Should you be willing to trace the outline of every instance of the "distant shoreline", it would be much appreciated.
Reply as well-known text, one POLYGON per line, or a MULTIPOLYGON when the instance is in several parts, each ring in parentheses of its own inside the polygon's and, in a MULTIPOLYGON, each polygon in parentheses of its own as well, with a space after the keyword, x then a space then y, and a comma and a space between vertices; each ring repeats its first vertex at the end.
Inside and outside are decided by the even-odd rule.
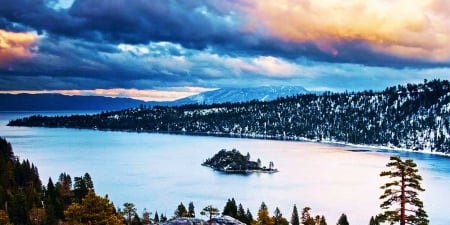
POLYGON ((143 133, 170 134, 177 135, 200 136, 209 136, 216 137, 235 138, 239 139, 242 138, 247 139, 270 140, 281 141, 304 142, 316 143, 323 144, 327 144, 350 147, 376 149, 418 153, 436 155, 445 157, 450 158, 450 153, 448 154, 441 152, 432 151, 428 150, 414 150, 405 148, 401 148, 390 146, 377 145, 357 144, 339 141, 321 140, 310 139, 303 137, 262 135, 263 134, 242 134, 232 133, 210 132, 196 132, 174 131, 153 131, 133 129, 105 129, 78 127, 56 127, 34 126, 17 126, 20 127, 58 128, 87 130, 106 131, 120 132, 143 133))

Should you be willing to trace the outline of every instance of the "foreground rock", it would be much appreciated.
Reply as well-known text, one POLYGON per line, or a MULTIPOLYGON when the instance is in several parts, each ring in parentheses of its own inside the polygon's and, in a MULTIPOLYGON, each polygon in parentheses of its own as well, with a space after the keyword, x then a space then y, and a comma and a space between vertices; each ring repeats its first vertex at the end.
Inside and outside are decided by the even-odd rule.
POLYGON ((160 224, 163 225, 210 225, 208 224, 215 225, 246 225, 246 224, 232 217, 228 216, 221 216, 223 217, 219 217, 211 219, 210 223, 201 219, 195 218, 181 217, 173 219, 165 223, 160 224))

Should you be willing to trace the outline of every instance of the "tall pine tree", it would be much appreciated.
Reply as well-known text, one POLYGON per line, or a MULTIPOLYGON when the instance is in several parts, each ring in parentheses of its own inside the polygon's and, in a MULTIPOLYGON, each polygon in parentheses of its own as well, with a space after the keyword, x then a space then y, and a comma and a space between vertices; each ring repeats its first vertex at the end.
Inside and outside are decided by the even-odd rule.
POLYGON ((422 177, 418 173, 417 165, 410 159, 403 161, 400 157, 392 156, 389 163, 386 165, 390 170, 381 172, 380 177, 388 177, 391 181, 380 187, 384 192, 380 197, 383 201, 380 206, 382 210, 386 210, 379 216, 380 221, 383 222, 387 221, 391 223, 399 222, 402 225, 410 224, 423 225, 427 225, 429 222, 427 218, 427 214, 423 208, 423 202, 418 197, 418 191, 425 191, 421 186, 420 181, 422 181, 422 177))
POLYGON ((292 224, 290 225, 299 225, 300 223, 298 211, 296 206, 294 203, 293 210, 290 223, 292 224))

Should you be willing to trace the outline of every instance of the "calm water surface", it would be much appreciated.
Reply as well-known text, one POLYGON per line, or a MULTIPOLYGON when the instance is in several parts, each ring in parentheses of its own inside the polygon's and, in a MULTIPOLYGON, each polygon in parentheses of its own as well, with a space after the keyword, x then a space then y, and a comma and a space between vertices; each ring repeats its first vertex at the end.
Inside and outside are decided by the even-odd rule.
POLYGON ((346 213, 352 225, 367 224, 371 216, 378 213, 380 191, 379 187, 384 182, 378 175, 385 167, 390 155, 401 155, 415 160, 424 179, 423 185, 427 191, 421 194, 432 225, 450 225, 448 206, 450 202, 450 158, 425 154, 382 150, 373 150, 365 152, 354 152, 352 147, 319 144, 313 143, 208 137, 158 134, 134 133, 52 128, 38 128, 6 127, 7 120, 31 114, 25 113, 2 112, 0 116, 0 135, 12 143, 16 155, 23 159, 27 158, 39 168, 40 176, 45 185, 50 176, 55 181, 61 172, 69 173, 73 177, 89 172, 93 179, 96 192, 102 195, 108 194, 117 207, 126 202, 133 202, 141 212, 144 208, 152 212, 164 213, 171 217, 180 201, 187 205, 189 201, 193 201, 198 215, 202 207, 211 204, 222 210, 227 199, 233 197, 246 208, 250 208, 255 218, 257 210, 263 200, 272 213, 278 205, 283 215, 290 219, 293 203, 300 209, 307 205, 312 208, 312 215, 324 214, 329 224, 334 224, 341 213, 346 213), (281 172, 274 174, 230 175, 222 174, 200 165, 205 159, 210 157, 223 148, 230 149, 235 148, 244 153, 249 152, 254 160, 259 157, 266 166, 272 160, 281 172))

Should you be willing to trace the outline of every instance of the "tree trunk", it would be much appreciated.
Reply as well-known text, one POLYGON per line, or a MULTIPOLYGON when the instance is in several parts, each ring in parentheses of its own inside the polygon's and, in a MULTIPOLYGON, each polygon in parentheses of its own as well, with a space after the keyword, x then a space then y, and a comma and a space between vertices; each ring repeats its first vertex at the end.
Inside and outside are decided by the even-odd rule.
POLYGON ((400 199, 401 197, 400 208, 400 225, 406 225, 406 215, 405 208, 406 202, 405 185, 405 172, 403 168, 402 167, 401 174, 401 194, 400 199))

